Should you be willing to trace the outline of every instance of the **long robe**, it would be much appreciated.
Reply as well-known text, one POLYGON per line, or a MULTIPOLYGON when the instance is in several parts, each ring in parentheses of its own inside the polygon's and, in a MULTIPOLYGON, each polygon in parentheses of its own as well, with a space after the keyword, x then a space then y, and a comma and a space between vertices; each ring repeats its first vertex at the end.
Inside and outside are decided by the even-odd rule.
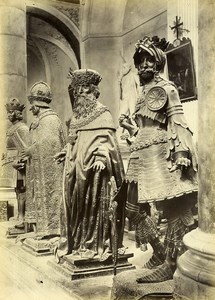
POLYGON ((29 163, 30 186, 27 190, 28 196, 26 200, 26 221, 33 223, 35 222, 37 235, 43 236, 58 235, 60 234, 60 205, 62 194, 62 185, 63 167, 54 161, 54 157, 64 146, 64 136, 62 124, 56 113, 49 109, 48 109, 39 114, 39 115, 31 125, 30 129, 31 137, 31 143, 30 150, 31 156, 29 163))
MULTIPOLYGON (((70 134, 75 131, 77 137, 73 145, 67 144, 67 152, 64 173, 64 194, 62 206, 61 227, 61 240, 58 249, 58 256, 62 256, 77 251, 80 253, 87 250, 101 257, 105 250, 111 246, 111 222, 109 218, 110 194, 109 181, 113 175, 118 189, 121 185, 124 177, 124 172, 121 158, 115 134, 115 128, 108 108, 99 103, 94 112, 88 117, 79 122, 71 121, 70 128, 70 134), (96 161, 101 161, 105 164, 106 168, 100 172, 97 172, 92 169, 92 164, 96 161)), ((117 247, 122 247, 122 242, 124 226, 124 220, 125 198, 121 198, 117 199, 118 205, 116 213, 117 223, 117 233, 118 243, 117 247)))

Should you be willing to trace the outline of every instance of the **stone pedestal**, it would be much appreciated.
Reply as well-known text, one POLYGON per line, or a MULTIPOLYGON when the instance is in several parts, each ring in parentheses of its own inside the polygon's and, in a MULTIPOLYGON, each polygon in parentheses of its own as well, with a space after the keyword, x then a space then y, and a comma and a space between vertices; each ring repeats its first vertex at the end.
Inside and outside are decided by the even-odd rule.
MULTIPOLYGON (((31 253, 32 255, 37 256, 42 256, 53 255, 54 248, 59 239, 59 237, 47 238, 42 239, 31 237, 25 239, 22 245, 23 249, 31 253)), ((33 235, 34 233, 29 233, 30 236, 31 234, 33 235)), ((28 233, 26 234, 27 236, 28 234, 28 233)))
MULTIPOLYGON (((70 276, 71 280, 82 279, 84 278, 95 277, 114 274, 114 268, 113 261, 111 255, 106 261, 101 261, 97 258, 88 259, 86 258, 80 258, 80 256, 71 255, 67 255, 60 259, 60 263, 58 265, 55 261, 50 262, 55 269, 62 273, 66 276, 70 276)), ((133 254, 125 254, 123 255, 119 255, 117 262, 116 272, 118 273, 123 271, 130 270, 136 268, 132 264, 128 262, 129 258, 133 257, 133 254)))
MULTIPOLYGON (((0 206, 2 201, 3 203, 7 202, 7 218, 5 221, 9 219, 10 217, 15 216, 16 216, 18 212, 17 209, 17 203, 16 194, 14 188, 10 187, 1 187, 0 185, 0 206)), ((0 220, 0 221, 4 221, 5 220, 0 220)))
POLYGON ((8 219, 8 201, 0 201, 0 221, 7 221, 8 219))
POLYGON ((6 233, 6 237, 9 238, 16 238, 18 235, 23 234, 26 232, 25 229, 26 228, 18 229, 20 228, 16 228, 13 226, 14 227, 9 227, 6 233))

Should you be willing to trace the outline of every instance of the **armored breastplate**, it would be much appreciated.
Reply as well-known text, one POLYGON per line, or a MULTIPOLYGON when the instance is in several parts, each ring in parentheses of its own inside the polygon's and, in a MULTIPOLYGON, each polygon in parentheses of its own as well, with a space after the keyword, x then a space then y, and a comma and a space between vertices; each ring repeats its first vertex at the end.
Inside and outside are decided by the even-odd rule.
POLYGON ((165 108, 167 101, 167 95, 164 89, 161 87, 156 86, 149 89, 150 90, 145 90, 139 99, 136 106, 135 118, 138 118, 139 116, 146 117, 164 124, 166 121, 166 117, 165 108))
POLYGON ((167 111, 168 103, 169 99, 168 88, 172 86, 171 82, 168 81, 160 78, 160 80, 152 85, 146 86, 137 102, 135 114, 137 118, 138 116, 147 117, 160 123, 165 124, 167 117, 167 111))

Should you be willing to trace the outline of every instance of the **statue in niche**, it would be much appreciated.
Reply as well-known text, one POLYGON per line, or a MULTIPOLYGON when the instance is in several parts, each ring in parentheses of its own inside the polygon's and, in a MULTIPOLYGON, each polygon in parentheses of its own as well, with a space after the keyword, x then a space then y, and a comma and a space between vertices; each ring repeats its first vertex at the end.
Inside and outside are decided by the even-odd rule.
MULTIPOLYGON (((10 98, 6 104, 6 107, 8 119, 12 124, 10 128, 7 130, 6 137, 6 144, 7 152, 3 154, 2 160, 3 158, 2 166, 12 163, 12 167, 16 170, 15 175, 14 185, 17 198, 18 215, 13 218, 18 221, 16 225, 15 224, 15 229, 19 229, 17 231, 12 228, 9 228, 9 235, 13 233, 24 233, 24 220, 25 212, 26 190, 26 163, 22 160, 21 155, 21 150, 29 145, 29 129, 27 125, 23 121, 23 115, 22 113, 25 107, 17 98, 10 98)), ((9 176, 13 178, 13 174, 9 176)))
MULTIPOLYGON (((120 116, 125 114, 125 117, 129 117, 133 115, 135 108, 136 102, 138 97, 139 89, 139 82, 138 77, 132 70, 132 69, 131 65, 127 63, 122 55, 121 56, 123 61, 121 70, 118 76, 119 87, 120 93, 120 103, 119 112, 120 116)), ((117 129, 123 132, 120 132, 120 136, 121 140, 125 140, 128 136, 127 132, 124 128, 120 127, 123 130, 117 129)), ((131 118, 130 121, 132 122, 131 118)))
MULTIPOLYGON (((60 163, 64 161, 63 196, 61 215, 61 238, 59 243, 55 250, 55 256, 59 263, 61 257, 70 254, 84 258, 90 259, 95 258, 101 261, 105 260, 112 255, 113 244, 111 233, 111 222, 109 214, 110 202, 109 183, 111 178, 115 180, 116 188, 120 187, 124 178, 124 171, 115 134, 116 130, 109 109, 97 101, 100 94, 98 85, 103 77, 96 71, 89 69, 81 69, 74 71, 70 70, 69 76, 71 80, 69 87, 69 92, 72 104, 73 113, 69 127, 68 143, 64 149, 56 155, 56 162, 60 163)), ((123 247, 122 243, 124 227, 124 215, 125 203, 124 199, 120 198, 117 204, 116 213, 117 224, 116 222, 117 242, 116 248, 122 251, 123 247)))
POLYGON ((30 184, 27 190, 26 209, 26 214, 25 221, 29 223, 36 223, 34 235, 37 238, 47 238, 60 235, 60 204, 62 193, 62 183, 63 169, 61 165, 57 165, 54 160, 54 155, 61 150, 65 143, 62 123, 56 113, 49 107, 52 100, 52 96, 50 88, 47 83, 41 81, 34 84, 31 88, 28 98, 31 105, 30 110, 35 117, 30 127, 31 145, 22 151, 22 155, 23 159, 28 160, 29 166, 29 177, 30 184))
POLYGON ((127 215, 136 227, 136 239, 139 244, 150 243, 153 249, 153 257, 143 266, 150 269, 155 268, 149 275, 143 271, 143 276, 137 279, 137 283, 160 282, 173 278, 173 273, 176 267, 176 260, 185 250, 182 240, 185 233, 189 231, 194 222, 192 210, 197 198, 197 160, 194 146, 192 140, 192 132, 188 127, 184 117, 183 110, 177 90, 173 83, 160 77, 159 73, 163 70, 166 60, 163 51, 167 44, 164 38, 160 41, 157 37, 151 38, 146 37, 137 42, 134 57, 134 63, 138 71, 142 91, 138 99, 133 116, 137 126, 132 126, 127 117, 123 114, 119 120, 121 126, 129 131, 130 137, 134 139, 132 143, 129 139, 131 153, 126 178, 128 185, 128 196, 126 208, 127 215), (158 210, 162 211, 163 216, 168 222, 164 245, 160 241, 157 229, 149 215, 149 203, 155 203, 158 210))

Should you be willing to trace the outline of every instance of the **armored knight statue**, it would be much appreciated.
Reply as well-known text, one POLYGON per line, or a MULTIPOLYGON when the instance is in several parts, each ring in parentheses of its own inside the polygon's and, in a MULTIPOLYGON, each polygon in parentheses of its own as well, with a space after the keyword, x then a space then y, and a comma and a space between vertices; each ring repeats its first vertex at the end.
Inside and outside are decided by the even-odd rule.
POLYGON ((125 114, 120 117, 120 125, 128 130, 133 141, 129 140, 131 153, 126 178, 128 185, 127 216, 136 224, 136 237, 139 244, 150 243, 154 251, 152 258, 146 263, 144 267, 156 269, 149 274, 137 279, 137 283, 165 281, 172 278, 176 265, 176 259, 184 250, 182 239, 194 221, 192 213, 192 208, 197 198, 197 160, 194 146, 192 140, 192 133, 186 123, 181 102, 175 85, 171 82, 162 78, 160 74, 165 65, 165 55, 163 51, 167 44, 165 39, 160 40, 156 37, 145 37, 137 42, 134 57, 134 63, 138 71, 142 91, 137 102, 133 118, 138 126, 132 126, 125 114), (168 221, 168 225, 163 248, 155 225, 149 215, 149 203, 155 203, 158 210, 162 211, 163 215, 168 221))
MULTIPOLYGON (((107 259, 111 254, 113 247, 113 242, 111 234, 111 222, 109 216, 110 201, 109 184, 112 177, 116 185, 116 189, 120 187, 124 178, 124 174, 123 167, 115 134, 115 127, 109 109, 97 100, 100 94, 98 86, 102 78, 97 71, 89 69, 82 69, 74 71, 70 70, 69 76, 71 80, 69 87, 69 92, 72 104, 73 113, 70 124, 68 140, 68 143, 62 151, 55 156, 58 163, 64 161, 64 185, 61 222, 61 237, 59 245, 55 250, 55 254, 58 261, 64 256, 70 254, 90 259, 95 258, 101 261, 107 259)), ((125 203, 124 199, 120 198, 117 205, 116 214, 117 249, 122 249, 122 244, 124 225, 124 217, 125 203)))
POLYGON ((30 109, 35 118, 34 119, 30 127, 31 145, 24 149, 22 153, 23 159, 27 159, 29 163, 30 173, 28 195, 26 202, 26 222, 31 223, 36 223, 35 230, 36 237, 45 238, 51 236, 56 236, 60 234, 60 201, 62 193, 62 183, 63 169, 61 165, 57 165, 54 161, 54 155, 64 147, 64 134, 62 124, 56 113, 49 107, 52 100, 51 90, 47 83, 41 81, 36 83, 31 87, 28 99, 31 105, 30 109))
MULTIPOLYGON (((16 174, 15 179, 14 185, 17 198, 18 215, 17 218, 18 223, 15 226, 15 228, 20 229, 24 229, 25 204, 26 198, 26 166, 25 162, 21 158, 21 150, 29 145, 29 129, 27 125, 23 121, 23 115, 22 113, 25 107, 17 98, 10 98, 6 104, 6 107, 8 119, 12 124, 10 128, 7 130, 6 137, 6 143, 7 153, 5 153, 3 160, 3 165, 11 162, 16 174)), ((10 228, 9 230, 9 234, 10 236, 10 228)), ((11 177, 13 177, 12 174, 11 172, 11 177)), ((13 227, 11 229, 13 232, 13 227)))

